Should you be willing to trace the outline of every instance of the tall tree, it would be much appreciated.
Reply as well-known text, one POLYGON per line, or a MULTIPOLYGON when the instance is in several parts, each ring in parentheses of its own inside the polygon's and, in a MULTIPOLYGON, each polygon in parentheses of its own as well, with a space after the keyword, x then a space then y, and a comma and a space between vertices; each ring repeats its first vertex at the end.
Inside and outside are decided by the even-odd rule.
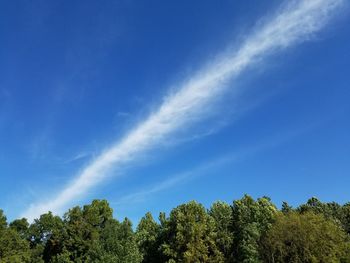
POLYGON ((231 226, 233 218, 231 206, 227 203, 218 201, 213 204, 209 210, 209 214, 214 220, 216 236, 216 240, 215 241, 218 247, 223 254, 227 262, 229 262, 229 258, 232 253, 233 245, 233 234, 231 226))
POLYGON ((4 230, 7 226, 7 219, 3 211, 3 210, 0 209, 0 232, 3 228, 4 230))
POLYGON ((93 200, 91 204, 89 205, 85 205, 83 208, 83 212, 82 210, 84 220, 93 227, 100 230, 104 228, 106 223, 113 218, 113 210, 109 205, 109 203, 105 200, 93 200))
POLYGON ((73 259, 77 262, 87 262, 90 260, 89 255, 91 251, 96 249, 99 245, 100 233, 108 221, 112 219, 112 210, 109 206, 107 201, 103 200, 94 200, 90 205, 86 205, 82 208, 77 206, 69 210, 64 216, 64 222, 67 233, 67 237, 64 241, 64 247, 66 255, 69 252, 71 259, 73 259))
POLYGON ((13 229, 18 232, 21 237, 24 238, 28 238, 28 234, 29 224, 26 218, 21 218, 23 219, 17 219, 11 222, 9 225, 10 228, 13 229))
POLYGON ((283 202, 282 204, 282 208, 281 209, 282 213, 286 214, 292 212, 293 210, 292 206, 290 206, 287 202, 283 202))
POLYGON ((29 263, 30 259, 29 242, 21 237, 19 233, 15 229, 7 227, 6 217, 1 209, 0 211, 0 262, 5 263, 29 263))
POLYGON ((198 262, 224 262, 223 255, 219 250, 215 242, 216 237, 215 228, 215 224, 213 218, 207 214, 205 208, 200 204, 194 201, 189 202, 189 203, 178 206, 172 210, 166 224, 167 239, 162 246, 164 254, 168 257, 168 262, 183 262, 187 263, 198 262))
POLYGON ((350 234, 350 203, 347 203, 342 206, 342 219, 341 219, 343 227, 348 234, 350 234))
POLYGON ((164 262, 162 254, 160 249, 161 243, 161 226, 154 220, 152 215, 148 212, 144 217, 142 217, 137 227, 136 234, 137 242, 141 252, 143 256, 142 262, 147 263, 157 263, 164 262))
MULTIPOLYGON (((31 224, 28 230, 28 232, 29 238, 32 243, 33 247, 34 246, 38 244, 46 244, 48 240, 52 237, 60 236, 62 234, 63 228, 63 223, 62 219, 58 216, 55 216, 50 212, 47 213, 42 215, 37 219, 34 220, 33 224, 31 224)), ((25 222, 21 222, 24 223, 25 225, 25 222)))
MULTIPOLYGON (((63 241, 65 238, 65 230, 64 225, 62 220, 59 216, 55 216, 50 212, 42 215, 37 219, 35 219, 33 224, 31 224, 27 231, 28 233, 28 239, 30 240, 31 244, 32 251, 34 255, 42 254, 42 259, 46 262, 50 262, 51 258, 55 255, 61 252, 63 245, 63 241)), ((25 220, 21 223, 25 224, 25 220)), ((16 222, 18 227, 19 222, 16 222)))
POLYGON ((100 237, 99 243, 94 249, 89 252, 90 256, 90 260, 87 262, 96 263, 100 262, 103 263, 112 263, 116 262, 123 263, 137 263, 142 261, 142 255, 139 251, 134 233, 132 229, 132 225, 130 221, 127 218, 121 223, 114 219, 112 219, 106 222, 105 226, 101 232, 100 237))
POLYGON ((275 206, 271 203, 270 199, 266 197, 260 198, 256 201, 251 197, 246 194, 242 199, 234 201, 232 206, 233 214, 233 221, 232 228, 234 240, 234 249, 230 259, 234 262, 245 263, 255 263, 262 262, 259 253, 259 243, 262 235, 268 230, 272 223, 277 210, 275 206))
POLYGON ((345 232, 333 220, 325 218, 322 214, 316 214, 309 212, 301 214, 295 212, 286 214, 278 214, 276 221, 268 231, 262 240, 261 251, 265 262, 270 263, 287 263, 322 262, 328 263, 345 262, 346 252, 348 248, 347 238, 345 232))

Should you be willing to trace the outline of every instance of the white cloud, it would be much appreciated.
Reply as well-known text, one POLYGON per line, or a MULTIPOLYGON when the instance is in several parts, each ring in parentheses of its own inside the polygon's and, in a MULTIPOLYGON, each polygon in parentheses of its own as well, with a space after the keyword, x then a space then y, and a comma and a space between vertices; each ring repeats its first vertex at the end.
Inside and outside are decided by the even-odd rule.
POLYGON ((175 186, 206 175, 215 172, 220 167, 227 165, 232 165, 235 163, 244 161, 260 152, 269 150, 279 146, 302 134, 318 127, 322 123, 314 122, 297 129, 289 129, 285 131, 277 133, 272 136, 252 145, 247 145, 236 150, 236 151, 225 154, 212 160, 208 160, 197 166, 190 169, 190 170, 169 176, 164 180, 152 186, 149 186, 145 189, 123 196, 118 200, 110 204, 114 205, 129 205, 133 203, 142 202, 146 201, 148 197, 155 195, 160 192, 175 187, 175 186))
POLYGON ((236 159, 236 155, 230 154, 231 155, 226 155, 216 159, 213 161, 206 162, 206 163, 194 168, 189 171, 184 172, 174 175, 147 189, 132 193, 121 198, 115 202, 110 204, 116 205, 120 205, 124 204, 131 205, 129 204, 144 201, 148 197, 152 195, 165 190, 173 187, 184 182, 206 174, 214 169, 227 163, 232 162, 236 159))
POLYGON ((71 163, 79 160, 84 159, 92 155, 93 155, 93 153, 88 151, 84 151, 80 152, 69 159, 64 161, 65 164, 71 163))
POLYGON ((268 20, 246 39, 238 49, 225 52, 199 72, 178 86, 175 93, 168 96, 156 111, 132 130, 121 140, 113 145, 89 164, 59 193, 52 200, 31 204, 23 215, 30 220, 49 210, 58 213, 70 203, 80 197, 98 183, 106 178, 108 172, 122 164, 134 160, 138 155, 159 144, 175 132, 191 123, 205 116, 209 105, 228 88, 227 83, 249 67, 261 62, 267 56, 294 44, 307 40, 326 23, 329 17, 344 1, 340 0, 303 0, 301 1, 290 1, 273 17, 268 20))

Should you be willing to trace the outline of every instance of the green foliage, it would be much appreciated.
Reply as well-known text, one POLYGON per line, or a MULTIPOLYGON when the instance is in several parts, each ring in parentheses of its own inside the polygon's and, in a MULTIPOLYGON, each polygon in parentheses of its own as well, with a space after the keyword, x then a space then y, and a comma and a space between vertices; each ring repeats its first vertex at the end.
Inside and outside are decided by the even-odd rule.
POLYGON ((109 263, 107 262, 134 263, 141 262, 142 257, 139 251, 134 233, 133 232, 131 222, 126 219, 121 223, 112 218, 113 212, 106 200, 95 200, 89 205, 85 205, 82 210, 80 207, 75 207, 67 212, 64 217, 64 221, 66 228, 67 236, 63 243, 66 256, 55 260, 63 260, 74 259, 74 262, 94 262, 109 263))
POLYGON ((55 216, 50 212, 47 213, 42 215, 41 215, 39 219, 35 219, 33 224, 31 224, 28 230, 29 239, 31 240, 33 246, 40 244, 45 244, 50 238, 54 237, 59 236, 62 234, 63 228, 63 223, 61 218, 57 216, 55 216))
POLYGON ((71 263, 75 262, 71 260, 71 254, 67 251, 65 250, 63 251, 59 254, 56 255, 52 257, 51 262, 54 263, 71 263))
POLYGON ((162 252, 161 254, 160 248, 162 240, 161 239, 161 226, 155 222, 150 212, 146 214, 140 221, 137 227, 136 233, 137 243, 143 256, 142 262, 147 263, 153 263, 164 262, 162 252))
POLYGON ((208 213, 214 220, 215 227, 216 237, 215 241, 219 249, 223 254, 226 260, 224 261, 229 262, 230 255, 232 250, 233 242, 233 234, 231 230, 231 227, 233 219, 232 209, 228 203, 222 202, 215 202, 211 207, 208 213))
POLYGON ((323 203, 315 197, 313 197, 308 200, 306 204, 301 205, 297 210, 301 213, 303 213, 312 212, 316 214, 321 214, 327 217, 328 218, 341 222, 343 216, 342 207, 338 204, 334 202, 328 203, 323 203))
POLYGON ((121 224, 117 220, 111 219, 106 224, 104 228, 101 232, 100 239, 100 255, 96 255, 96 251, 92 251, 91 262, 109 262, 132 263, 142 262, 142 255, 139 250, 137 245, 136 238, 133 231, 131 222, 126 218, 121 224))
POLYGON ((347 242, 347 238, 345 232, 333 221, 322 215, 318 215, 311 212, 301 214, 293 212, 294 213, 282 214, 277 215, 276 221, 266 234, 261 245, 261 252, 265 262, 272 263, 286 263, 321 262, 334 263, 344 261, 347 242))
POLYGON ((179 206, 172 210, 165 224, 165 229, 167 238, 162 246, 164 254, 168 257, 168 262, 184 262, 188 263, 193 262, 223 262, 224 260, 223 254, 220 252, 215 242, 216 238, 215 225, 214 219, 206 213, 205 209, 202 205, 195 202, 194 200, 190 202, 179 206))
POLYGON ((3 212, 4 211, 0 209, 0 231, 6 228, 7 226, 7 219, 3 212))
POLYGON ((112 219, 112 210, 105 199, 101 201, 97 200, 94 200, 91 205, 85 205, 83 209, 77 206, 69 210, 64 216, 64 220, 67 236, 63 243, 63 248, 70 253, 70 257, 77 262, 88 262, 90 259, 90 255, 94 250, 98 250, 99 246, 100 233, 108 221, 112 219))
POLYGON ((82 211, 83 217, 86 222, 93 227, 99 229, 103 229, 106 223, 113 218, 113 211, 111 207, 110 209, 109 203, 105 200, 93 200, 91 204, 89 205, 85 205, 82 211))
POLYGON ((233 244, 234 246, 231 260, 234 262, 251 263, 256 263, 261 262, 259 251, 259 244, 261 237, 272 225, 277 209, 271 202, 269 198, 264 197, 260 198, 256 201, 246 194, 242 199, 234 201, 232 206, 233 212, 233 216, 232 229, 234 240, 233 244))
POLYGON ((29 244, 26 240, 22 239, 18 233, 12 229, 9 228, 0 230, 0 262, 5 263, 21 263, 30 262, 29 244))
POLYGON ((22 238, 26 238, 28 235, 29 224, 26 218, 21 218, 23 219, 17 219, 11 222, 9 225, 10 228, 13 229, 19 233, 19 234, 22 238))
POLYGON ((121 222, 113 218, 113 211, 106 200, 95 200, 91 203, 82 207, 76 206, 71 209, 61 218, 49 212, 40 216, 30 226, 25 218, 13 220, 9 225, 4 214, 0 209, 0 263, 167 263, 195 263, 199 262, 232 263, 336 263, 350 263, 350 203, 340 205, 334 202, 324 203, 313 197, 305 203, 294 209, 284 202, 280 211, 272 204, 269 198, 265 197, 255 200, 246 194, 242 199, 234 201, 231 206, 223 202, 215 202, 208 211, 199 203, 192 201, 174 208, 167 217, 162 211, 157 222, 149 212, 141 219, 134 233, 131 222, 127 218, 121 222))
POLYGON ((342 212, 341 221, 344 229, 349 235, 350 233, 350 203, 346 203, 342 208, 342 212))
POLYGON ((58 254, 62 251, 62 244, 65 237, 65 230, 63 222, 61 218, 57 216, 54 216, 50 211, 48 213, 41 215, 39 219, 35 219, 33 224, 31 224, 27 231, 27 236, 31 243, 31 246, 37 258, 41 255, 41 257, 45 262, 49 262, 52 257, 58 254))
POLYGON ((289 213, 293 211, 293 209, 287 202, 283 202, 282 205, 281 212, 285 214, 289 213))

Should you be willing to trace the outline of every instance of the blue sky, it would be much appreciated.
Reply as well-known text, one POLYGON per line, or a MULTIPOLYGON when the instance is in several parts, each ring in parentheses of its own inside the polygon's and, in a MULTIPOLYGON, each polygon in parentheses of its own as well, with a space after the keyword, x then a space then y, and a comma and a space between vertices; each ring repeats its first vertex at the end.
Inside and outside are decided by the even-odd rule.
POLYGON ((117 218, 128 217, 136 221, 149 210, 156 215, 181 203, 194 199, 208 206, 215 200, 231 201, 247 193, 255 197, 267 195, 278 205, 285 200, 295 206, 313 195, 324 201, 349 202, 350 170, 350 34, 348 5, 339 0, 294 1, 288 6, 278 1, 153 1, 62 1, 10 1, 0 3, 0 191, 2 195, 0 206, 11 219, 24 215, 30 218, 48 209, 60 214, 73 205, 85 204, 96 198, 108 198, 117 218), (296 10, 307 12, 299 20, 296 10), (268 35, 271 28, 278 33, 268 35), (307 2, 315 4, 308 8, 307 2), (292 23, 294 27, 286 29, 292 23))

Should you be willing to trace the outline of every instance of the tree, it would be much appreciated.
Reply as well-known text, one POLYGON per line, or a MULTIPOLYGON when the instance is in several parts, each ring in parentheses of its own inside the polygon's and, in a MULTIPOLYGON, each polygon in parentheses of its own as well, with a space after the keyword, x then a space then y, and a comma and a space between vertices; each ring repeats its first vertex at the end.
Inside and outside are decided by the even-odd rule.
POLYGON ((73 263, 75 262, 71 260, 71 253, 66 250, 63 250, 61 253, 56 255, 52 257, 51 262, 52 263, 73 263))
POLYGON ((94 263, 112 263, 116 262, 125 263, 134 263, 141 262, 142 256, 138 249, 135 235, 133 231, 131 222, 126 218, 121 224, 113 218, 113 211, 106 200, 93 200, 90 205, 86 205, 82 208, 78 207, 69 210, 64 216, 64 220, 67 233, 67 236, 63 243, 63 252, 55 258, 56 262, 66 262, 69 258, 75 262, 94 263))
POLYGON ((7 226, 7 219, 3 212, 4 211, 0 209, 0 231, 6 228, 7 226))
POLYGON ((282 210, 281 208, 282 213, 286 214, 292 212, 293 210, 293 209, 287 202, 283 202, 282 205, 282 210))
POLYGON ((136 233, 136 237, 138 245, 143 256, 142 262, 147 263, 157 263, 164 262, 162 254, 160 250, 161 242, 161 226, 153 219, 152 214, 148 212, 140 221, 137 227, 136 233))
POLYGON ((100 241, 96 249, 90 251, 90 261, 87 262, 95 263, 99 262, 104 263, 112 263, 116 262, 123 263, 137 263, 142 261, 142 255, 139 251, 134 233, 132 229, 132 225, 130 221, 127 218, 121 223, 114 219, 107 221, 104 228, 101 232, 100 241))
MULTIPOLYGON (((33 224, 31 224, 28 230, 29 238, 32 243, 33 247, 34 246, 38 244, 46 244, 49 239, 54 236, 60 236, 63 230, 63 223, 62 219, 58 216, 54 216, 51 212, 47 212, 49 213, 43 214, 38 218, 40 219, 35 219, 33 224)), ((18 226, 18 221, 14 224, 18 226)), ((26 220, 22 222, 24 225, 26 220)))
POLYGON ((350 203, 346 203, 346 204, 342 206, 342 217, 341 219, 343 227, 348 234, 350 234, 350 203))
POLYGON ((293 212, 286 214, 280 214, 276 217, 276 221, 267 232, 262 241, 261 252, 265 262, 270 263, 285 263, 324 262, 331 263, 342 262, 345 256, 345 252, 347 245, 345 232, 335 223, 331 219, 326 219, 323 215, 310 212, 302 214, 293 212))
POLYGON ((335 202, 323 203, 316 198, 312 198, 295 210, 285 202, 279 212, 268 197, 263 197, 256 200, 246 194, 242 199, 233 201, 232 207, 224 202, 214 202, 208 211, 200 204, 194 201, 180 205, 171 211, 168 218, 162 211, 159 216, 159 222, 155 221, 149 212, 140 221, 134 233, 131 221, 126 218, 121 222, 113 218, 113 211, 106 200, 95 200, 91 203, 82 207, 76 206, 69 210, 62 219, 49 212, 42 215, 29 226, 25 218, 13 220, 9 225, 4 214, 0 209, 0 263, 11 263, 158 263, 195 263, 199 262, 216 263, 261 263, 350 263, 350 202, 342 206, 335 202))
MULTIPOLYGON (((110 262, 131 263, 137 263, 142 261, 142 255, 138 248, 135 235, 132 229, 132 224, 129 219, 125 218, 121 224, 116 220, 112 220, 108 222, 106 226, 102 232, 100 241, 104 251, 109 254, 111 259, 114 260, 110 262)), ((101 261, 101 262, 107 262, 105 261, 101 261)))
POLYGON ((21 237, 24 238, 28 238, 28 234, 29 224, 26 218, 21 218, 23 219, 17 219, 11 222, 9 225, 10 228, 13 229, 18 232, 21 237))
POLYGON ((226 262, 229 262, 229 258, 232 253, 233 245, 233 235, 231 227, 233 218, 232 209, 228 203, 218 201, 214 203, 211 207, 209 211, 209 215, 214 219, 216 236, 216 240, 215 241, 219 249, 223 254, 226 259, 226 262))
POLYGON ((266 197, 260 198, 256 201, 246 194, 242 199, 234 201, 232 206, 233 214, 233 221, 232 228, 234 240, 233 241, 234 249, 230 259, 234 262, 251 263, 261 262, 261 258, 259 252, 259 243, 262 235, 270 228, 277 210, 275 206, 271 203, 270 199, 266 197))
POLYGON ((188 263, 195 262, 224 262, 223 255, 219 250, 215 243, 216 236, 215 229, 215 224, 213 218, 207 214, 205 208, 200 204, 194 201, 179 206, 172 210, 165 226, 165 228, 167 238, 162 246, 164 254, 168 257, 168 262, 184 262, 188 263))
POLYGON ((317 198, 315 197, 311 197, 313 198, 308 199, 307 203, 300 206, 300 208, 299 208, 301 212, 309 212, 311 211, 315 213, 322 213, 324 210, 324 206, 322 202, 317 198))
MULTIPOLYGON (((35 219, 33 224, 31 224, 27 231, 28 231, 28 239, 30 240, 32 251, 37 255, 41 254, 42 258, 45 262, 49 262, 53 256, 57 255, 62 251, 63 247, 63 241, 66 236, 64 225, 62 220, 59 216, 55 216, 50 212, 47 213, 42 215, 38 218, 40 219, 35 219)), ((17 227, 19 226, 19 222, 16 222, 17 227)), ((24 220, 22 223, 25 224, 24 220)))
POLYGON ((29 262, 30 259, 29 244, 26 240, 22 239, 20 235, 15 229, 7 227, 7 219, 5 215, 0 208, 0 262, 5 263, 24 263, 29 262))
POLYGON ((317 197, 311 197, 307 202, 307 203, 302 205, 298 207, 297 211, 301 213, 306 213, 311 212, 316 214, 320 214, 324 216, 328 219, 333 220, 336 224, 341 224, 347 233, 350 233, 350 208, 349 204, 344 204, 346 205, 342 206, 335 202, 323 203, 316 198, 317 197), (349 208, 346 207, 349 206, 349 208))
POLYGON ((93 200, 91 204, 89 205, 84 205, 82 213, 85 221, 92 226, 99 230, 104 228, 106 223, 113 218, 113 210, 109 205, 109 203, 105 200, 93 200))
POLYGON ((0 262, 5 263, 24 263, 29 262, 30 258, 29 243, 21 238, 19 234, 13 229, 8 228, 0 231, 0 262))
POLYGON ((84 209, 78 206, 72 208, 64 215, 64 219, 65 229, 67 233, 67 237, 64 239, 63 246, 64 250, 69 253, 72 260, 74 259, 75 262, 86 262, 89 260, 89 256, 90 251, 94 248, 99 241, 99 236, 100 228, 102 220, 100 210, 96 208, 96 202, 93 209, 90 209, 88 205, 83 207, 84 209))

